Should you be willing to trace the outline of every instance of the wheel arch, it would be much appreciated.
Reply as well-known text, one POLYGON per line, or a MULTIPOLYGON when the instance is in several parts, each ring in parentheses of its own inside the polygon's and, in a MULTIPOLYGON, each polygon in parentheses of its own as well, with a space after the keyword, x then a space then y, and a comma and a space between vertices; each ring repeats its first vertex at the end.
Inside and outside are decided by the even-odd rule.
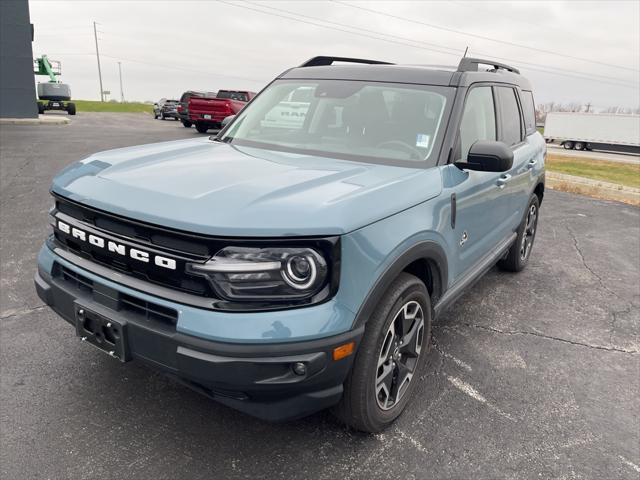
POLYGON ((437 243, 433 241, 422 241, 410 247, 398 256, 384 271, 367 294, 363 303, 359 309, 352 328, 358 328, 366 323, 387 289, 400 273, 406 272, 414 275, 424 282, 430 296, 433 316, 433 309, 446 290, 448 283, 448 263, 444 249, 437 243))

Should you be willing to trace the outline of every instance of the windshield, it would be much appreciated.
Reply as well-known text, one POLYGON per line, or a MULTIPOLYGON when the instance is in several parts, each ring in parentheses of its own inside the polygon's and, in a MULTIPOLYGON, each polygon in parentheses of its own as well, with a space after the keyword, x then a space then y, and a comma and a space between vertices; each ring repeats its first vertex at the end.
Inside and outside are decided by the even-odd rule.
POLYGON ((378 163, 413 164, 428 161, 440 136, 441 124, 452 89, 445 87, 357 81, 329 80, 280 80, 273 83, 242 111, 221 137, 222 141, 237 145, 378 163))

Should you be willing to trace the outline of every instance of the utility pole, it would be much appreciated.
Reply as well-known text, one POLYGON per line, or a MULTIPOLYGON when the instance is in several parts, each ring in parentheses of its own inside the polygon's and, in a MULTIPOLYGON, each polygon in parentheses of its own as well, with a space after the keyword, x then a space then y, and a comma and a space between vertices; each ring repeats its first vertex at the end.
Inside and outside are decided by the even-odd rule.
POLYGON ((99 54, 98 43, 96 26, 96 22, 94 20, 93 25, 94 29, 94 33, 96 52, 97 61, 99 77, 100 89, 100 98, 101 102, 104 102, 103 84, 102 83, 101 68, 99 54))
POLYGON ((122 80, 121 63, 122 62, 118 61, 119 75, 120 89, 121 99, 121 103, 123 103, 125 102, 124 98, 122 80))

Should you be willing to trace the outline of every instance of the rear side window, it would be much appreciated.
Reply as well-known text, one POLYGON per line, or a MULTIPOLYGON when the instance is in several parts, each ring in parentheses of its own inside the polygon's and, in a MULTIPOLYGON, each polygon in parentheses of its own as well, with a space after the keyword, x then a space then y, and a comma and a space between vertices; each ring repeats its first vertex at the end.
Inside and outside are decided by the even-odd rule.
POLYGON ((510 146, 514 145, 522 141, 522 131, 521 118, 515 90, 509 87, 496 87, 500 116, 501 127, 500 132, 500 140, 510 146))
POLYGON ((527 135, 534 133, 536 129, 535 112, 535 106, 533 96, 531 91, 521 91, 521 97, 525 127, 527 135))
POLYGON ((460 159, 466 159, 471 145, 478 140, 496 140, 496 119, 493 96, 491 87, 477 87, 470 90, 467 96, 459 132, 460 144, 460 159))
POLYGON ((219 91, 216 98, 235 100, 245 102, 249 101, 247 92, 227 91, 219 91))

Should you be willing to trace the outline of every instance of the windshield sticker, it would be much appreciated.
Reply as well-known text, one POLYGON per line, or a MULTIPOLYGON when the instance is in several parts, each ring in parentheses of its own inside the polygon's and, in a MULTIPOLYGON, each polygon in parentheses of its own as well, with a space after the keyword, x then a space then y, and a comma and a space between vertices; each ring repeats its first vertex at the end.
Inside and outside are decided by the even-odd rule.
POLYGON ((428 149, 430 144, 430 135, 418 133, 416 136, 416 147, 420 147, 423 148, 428 149))

